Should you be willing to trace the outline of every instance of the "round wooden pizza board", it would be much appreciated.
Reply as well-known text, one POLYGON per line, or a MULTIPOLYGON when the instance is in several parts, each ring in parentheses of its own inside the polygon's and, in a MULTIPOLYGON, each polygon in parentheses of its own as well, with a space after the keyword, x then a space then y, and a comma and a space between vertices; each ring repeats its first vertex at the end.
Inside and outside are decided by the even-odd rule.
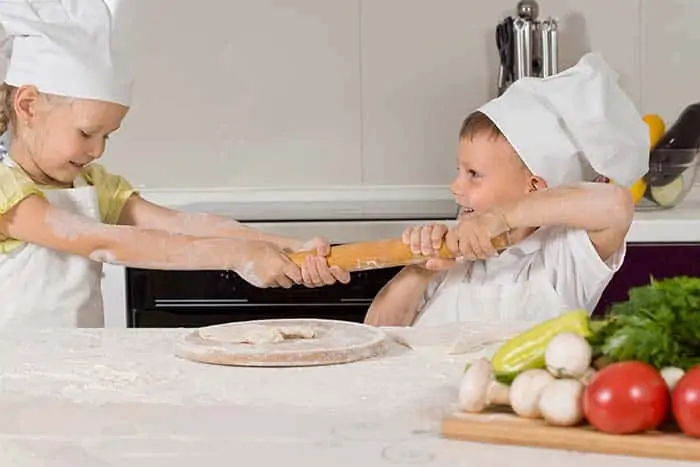
POLYGON ((341 321, 316 319, 291 319, 275 320, 271 319, 229 323, 200 328, 187 334, 176 343, 175 352, 177 356, 197 362, 230 366, 283 367, 316 366, 347 363, 379 356, 386 348, 388 337, 381 329, 361 324, 341 321), (250 342, 250 336, 260 336, 262 330, 277 333, 301 328, 313 331, 313 337, 292 337, 276 342, 264 342, 254 339, 250 342))

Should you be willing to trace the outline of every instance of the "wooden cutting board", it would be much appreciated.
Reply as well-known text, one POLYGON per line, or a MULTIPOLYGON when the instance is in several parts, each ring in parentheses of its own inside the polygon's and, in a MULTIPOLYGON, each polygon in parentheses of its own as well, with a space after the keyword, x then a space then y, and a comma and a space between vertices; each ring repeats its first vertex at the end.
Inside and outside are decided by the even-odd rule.
POLYGON ((175 352, 177 356, 197 362, 231 366, 284 367, 315 366, 347 363, 379 356, 387 348, 388 336, 379 328, 351 322, 319 319, 269 319, 229 323, 199 328, 187 334, 176 343, 175 352), (271 335, 277 335, 281 332, 298 333, 301 328, 304 332, 313 330, 313 336, 300 337, 295 335, 272 342, 264 341, 271 335))
POLYGON ((595 431, 591 426, 573 427, 556 427, 548 425, 542 420, 529 420, 518 417, 511 412, 494 410, 478 414, 455 413, 445 418, 442 423, 442 435, 446 438, 484 443, 522 446, 628 456, 693 461, 700 461, 700 439, 689 438, 678 432, 653 432, 636 435, 611 435, 595 431))

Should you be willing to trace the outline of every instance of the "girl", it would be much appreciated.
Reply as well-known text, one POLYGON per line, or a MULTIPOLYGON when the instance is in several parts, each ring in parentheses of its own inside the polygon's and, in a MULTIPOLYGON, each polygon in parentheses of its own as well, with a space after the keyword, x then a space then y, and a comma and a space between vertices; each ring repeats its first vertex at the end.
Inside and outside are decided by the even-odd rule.
POLYGON ((103 326, 100 261, 143 268, 176 269, 210 269, 233 270, 254 285, 290 287, 293 283, 313 286, 349 281, 348 272, 328 267, 323 256, 330 250, 327 241, 318 238, 306 243, 263 233, 227 219, 209 215, 193 215, 176 212, 143 200, 123 178, 109 173, 95 162, 102 156, 108 136, 117 131, 130 106, 131 80, 128 61, 119 47, 123 42, 122 2, 97 0, 58 0, 34 4, 23 2, 0 2, 0 22, 13 43, 5 82, 0 89, 0 130, 9 149, 0 162, 0 326, 103 326), (316 247, 319 257, 308 259, 300 270, 283 252, 316 247))
POLYGON ((516 82, 499 98, 488 103, 465 120, 460 132, 458 174, 450 187, 461 210, 458 224, 450 229, 442 224, 410 228, 404 234, 404 240, 414 252, 430 255, 444 242, 462 261, 430 259, 424 266, 407 266, 378 294, 365 320, 375 325, 437 325, 459 321, 541 321, 572 309, 586 309, 592 312, 607 284, 624 261, 626 236, 633 218, 634 206, 627 188, 648 171, 649 133, 637 109, 617 84, 617 76, 598 54, 586 54, 575 67, 547 79, 526 78, 516 82), (491 238, 507 232, 512 245, 499 255, 491 244, 491 238), (586 183, 598 174, 613 178, 617 184, 586 183))

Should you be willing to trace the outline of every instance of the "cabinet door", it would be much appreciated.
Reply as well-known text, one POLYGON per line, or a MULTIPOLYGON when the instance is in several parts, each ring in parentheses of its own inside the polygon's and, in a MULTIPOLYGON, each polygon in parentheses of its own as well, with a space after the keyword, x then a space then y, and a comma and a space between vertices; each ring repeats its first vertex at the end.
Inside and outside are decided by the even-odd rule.
POLYGON ((125 274, 125 267, 108 264, 103 264, 103 277, 101 286, 103 296, 105 328, 126 328, 127 316, 127 307, 126 302, 127 290, 125 274))
POLYGON ((659 279, 682 275, 693 276, 700 276, 700 243, 630 243, 627 250, 627 254, 623 265, 611 281, 604 293, 594 313, 598 315, 605 313, 611 303, 627 300, 629 288, 650 284, 650 276, 659 279))

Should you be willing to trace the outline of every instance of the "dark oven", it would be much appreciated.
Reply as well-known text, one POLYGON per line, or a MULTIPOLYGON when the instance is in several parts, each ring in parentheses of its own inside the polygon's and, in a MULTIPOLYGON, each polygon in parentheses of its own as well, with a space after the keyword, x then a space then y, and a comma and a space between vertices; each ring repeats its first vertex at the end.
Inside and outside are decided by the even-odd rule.
POLYGON ((221 271, 158 271, 127 268, 126 272, 127 288, 127 327, 197 327, 236 321, 279 318, 318 318, 362 322, 369 306, 378 292, 401 268, 396 268, 352 273, 352 281, 346 285, 338 283, 332 286, 313 288, 295 286, 290 289, 273 288, 260 289, 250 285, 233 272, 221 271))

